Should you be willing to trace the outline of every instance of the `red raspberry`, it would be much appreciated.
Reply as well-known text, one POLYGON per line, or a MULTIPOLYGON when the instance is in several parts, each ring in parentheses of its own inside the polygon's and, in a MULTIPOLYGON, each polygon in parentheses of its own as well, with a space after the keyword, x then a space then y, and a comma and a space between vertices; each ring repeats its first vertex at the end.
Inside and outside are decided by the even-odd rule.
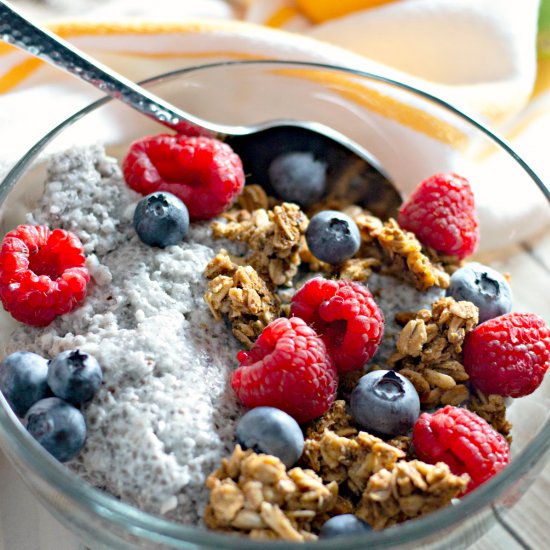
POLYGON ((383 314, 367 287, 359 283, 345 280, 329 280, 318 277, 308 281, 294 295, 291 306, 291 314, 301 318, 314 328, 323 340, 339 372, 349 372, 362 368, 375 353, 382 339, 384 330, 384 319, 383 314))
POLYGON ((469 182, 464 178, 455 174, 437 174, 420 183, 411 196, 402 204, 398 216, 398 222, 405 229, 414 233, 422 243, 444 254, 455 255, 462 259, 472 254, 476 249, 479 239, 478 222, 474 202, 474 197, 469 182))
POLYGON ((225 210, 242 190, 244 183, 244 175, 241 160, 228 145, 214 138, 193 136, 160 134, 143 138, 133 143, 123 162, 124 177, 129 187, 144 195, 157 191, 167 191, 179 197, 187 206, 191 220, 203 220, 217 216, 225 210))
POLYGON ((267 326, 249 351, 241 351, 236 355, 241 365, 232 375, 231 384, 238 397, 246 407, 269 406, 279 408, 295 418, 298 422, 303 423, 321 415, 328 409, 335 399, 338 382, 337 372, 322 340, 304 321, 298 318, 278 318, 267 326))
POLYGON ((434 463, 441 461, 446 463, 454 474, 459 475, 466 473, 470 476, 471 480, 468 485, 467 492, 477 487, 506 466, 510 460, 509 446, 505 438, 497 432, 483 419, 469 410, 448 405, 432 414, 424 412, 415 423, 412 440, 416 454, 423 462, 434 463))
POLYGON ((70 232, 60 229, 51 230, 44 226, 21 225, 5 235, 0 248, 0 299, 5 309, 17 320, 35 326, 46 326, 57 316, 72 311, 83 301, 90 278, 88 270, 84 265, 85 261, 82 245, 78 237, 70 232))
POLYGON ((464 346, 464 366, 473 384, 484 393, 514 397, 521 397, 529 394, 539 387, 550 364, 550 329, 542 318, 534 314, 522 313, 509 313, 489 320, 481 324, 467 336, 464 346))

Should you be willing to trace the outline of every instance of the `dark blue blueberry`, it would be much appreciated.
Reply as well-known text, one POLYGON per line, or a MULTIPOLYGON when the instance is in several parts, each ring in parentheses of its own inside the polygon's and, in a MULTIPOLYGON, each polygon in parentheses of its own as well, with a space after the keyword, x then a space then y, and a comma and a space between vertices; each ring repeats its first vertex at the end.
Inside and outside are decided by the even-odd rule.
POLYGON ((177 244, 185 238, 189 228, 189 216, 187 207, 179 198, 169 192, 156 192, 148 195, 139 201, 134 212, 133 223, 139 238, 145 243, 151 246, 164 247, 177 244))
POLYGON ((65 462, 75 457, 83 447, 86 439, 86 425, 82 413, 72 405, 57 397, 51 397, 39 401, 30 408, 25 417, 26 426, 29 433, 52 455, 61 462, 65 462))
POLYGON ((341 212, 333 210, 327 210, 320 212, 312 217, 306 232, 306 239, 309 250, 316 258, 324 262, 332 264, 338 264, 351 257, 358 251, 361 239, 359 230, 355 222, 348 216, 341 212))
POLYGON ((289 468, 295 464, 303 452, 304 442, 303 434, 297 422, 290 416, 282 410, 271 407, 257 407, 247 412, 240 420, 236 429, 237 442, 245 449, 251 449, 255 452, 276 456, 289 468))
POLYGON ((476 262, 472 262, 454 272, 451 278, 449 287, 446 292, 447 296, 451 296, 457 301, 465 300, 474 303, 479 309, 479 319, 480 323, 512 311, 512 294, 510 286, 502 274, 496 270, 476 262))
POLYGON ((48 362, 45 358, 30 352, 15 352, 5 358, 0 364, 0 389, 13 410, 19 417, 23 417, 31 406, 37 401, 50 395, 47 382, 48 362))
POLYGON ((276 157, 269 166, 268 171, 269 180, 273 189, 279 198, 287 202, 292 202, 304 207, 310 206, 322 197, 326 189, 326 163, 315 159, 312 152, 292 152, 282 154, 276 157))
POLYGON ((98 389, 102 381, 102 373, 101 368, 95 357, 85 352, 78 350, 69 350, 61 353, 50 362, 47 378, 48 384, 55 396, 61 398, 74 404, 79 404, 89 401, 94 395, 98 389))
POLYGON ((343 514, 341 515, 334 516, 324 523, 320 530, 320 538, 329 538, 348 535, 354 535, 363 534, 373 530, 368 524, 352 514, 343 514))
POLYGON ((418 393, 410 381, 394 371, 378 370, 369 373, 362 377, 352 392, 350 400, 351 413, 354 419, 365 431, 383 436, 405 435, 411 430, 420 413, 420 403, 418 393))

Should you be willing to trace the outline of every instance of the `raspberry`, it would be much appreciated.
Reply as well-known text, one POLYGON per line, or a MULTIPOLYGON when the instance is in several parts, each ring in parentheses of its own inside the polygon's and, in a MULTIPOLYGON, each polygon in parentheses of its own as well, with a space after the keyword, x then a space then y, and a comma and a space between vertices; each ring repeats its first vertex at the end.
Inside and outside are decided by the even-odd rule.
POLYGON ((35 326, 46 326, 57 316, 72 311, 83 301, 90 278, 88 270, 84 265, 85 259, 81 242, 76 235, 61 229, 51 230, 44 226, 21 225, 5 235, 0 248, 0 299, 5 309, 17 320, 35 326))
POLYGON ((344 280, 329 280, 317 277, 304 284, 293 297, 291 307, 291 314, 303 319, 321 336, 339 372, 348 372, 360 369, 374 354, 383 337, 384 327, 384 317, 368 288, 360 283, 344 280))
POLYGON ((232 374, 231 385, 239 398, 246 407, 269 406, 281 409, 301 423, 308 421, 321 415, 328 409, 335 399, 338 382, 337 372, 322 340, 301 318, 278 318, 264 329, 253 346, 249 351, 240 351, 237 356, 241 366, 232 374))
POLYGON ((540 385, 550 364, 550 329, 542 318, 534 314, 520 313, 509 313, 489 320, 481 324, 467 336, 464 346, 464 366, 473 384, 483 392, 490 394, 498 394, 503 396, 520 397, 530 394, 540 385))
POLYGON ((448 405, 432 414, 424 412, 415 423, 412 440, 416 454, 422 460, 429 463, 445 462, 454 474, 459 475, 467 473, 471 479, 467 488, 468 492, 480 485, 506 466, 510 462, 509 446, 504 437, 493 429, 485 420, 469 410, 448 405))
POLYGON ((222 213, 242 190, 244 183, 244 175, 241 160, 228 145, 210 137, 160 134, 135 141, 131 146, 123 162, 124 177, 129 187, 142 194, 147 195, 156 191, 166 191, 175 195, 183 201, 188 208, 190 217, 194 221, 212 218, 222 213))
POLYGON ((460 260, 474 253, 479 240, 479 234, 477 216, 475 211, 474 198, 469 182, 464 178, 455 174, 437 174, 420 183, 414 192, 402 205, 398 215, 398 222, 405 229, 413 232, 422 243, 444 254, 456 255, 460 260))

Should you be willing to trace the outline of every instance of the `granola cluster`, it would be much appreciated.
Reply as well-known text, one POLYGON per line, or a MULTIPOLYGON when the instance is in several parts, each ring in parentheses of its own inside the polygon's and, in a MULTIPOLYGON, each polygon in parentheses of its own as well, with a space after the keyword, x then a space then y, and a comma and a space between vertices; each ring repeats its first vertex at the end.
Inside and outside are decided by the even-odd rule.
POLYGON ((352 416, 348 413, 345 400, 337 399, 331 406, 326 413, 317 419, 311 421, 305 430, 306 440, 312 440, 319 441, 322 437, 326 430, 329 430, 338 436, 347 437, 355 436, 358 432, 358 430, 354 423, 352 416))
POLYGON ((428 514, 446 505, 466 488, 469 479, 467 475, 457 476, 452 474, 448 466, 442 462, 432 465, 416 460, 399 462, 391 469, 382 469, 371 476, 355 513, 360 518, 367 522, 375 529, 381 529, 414 518, 428 514))
MULTIPOLYGON (((409 435, 398 435, 386 441, 360 430, 349 413, 344 400, 337 400, 324 415, 305 426, 304 450, 297 467, 288 470, 277 457, 242 450, 238 444, 234 451, 207 480, 210 498, 204 517, 208 528, 234 534, 243 534, 255 539, 279 539, 298 542, 315 540, 321 526, 331 516, 352 512, 378 530, 427 514, 447 505, 465 490, 469 481, 468 475, 456 476, 445 463, 427 464, 416 459, 409 435)), ((208 265, 204 274, 209 280, 205 297, 216 319, 228 318, 239 341, 249 348, 268 324, 286 312, 279 296, 292 292, 292 281, 302 263, 311 271, 321 271, 327 276, 365 282, 374 271, 396 276, 423 292, 433 286, 448 288, 451 274, 461 265, 456 257, 440 255, 422 246, 413 233, 403 230, 392 216, 384 221, 350 201, 346 194, 330 196, 304 213, 297 205, 278 201, 268 196, 259 185, 247 185, 234 208, 212 223, 212 236, 247 243, 250 252, 245 258, 232 258, 223 250, 208 265), (360 251, 355 257, 335 266, 318 261, 308 249, 304 238, 310 216, 323 209, 338 209, 354 219, 360 230, 362 241, 360 251)), ((446 405, 462 405, 477 413, 508 438, 511 427, 505 416, 506 408, 502 397, 471 391, 462 361, 462 348, 466 336, 478 324, 478 309, 473 303, 440 297, 429 309, 400 313, 396 319, 403 327, 387 365, 409 379, 417 390, 423 409, 446 405)), ((341 395, 349 394, 366 371, 381 367, 370 364, 366 368, 341 376, 339 391, 341 395)))
POLYGON ((237 198, 235 202, 235 208, 238 210, 244 210, 251 212, 260 209, 268 210, 273 200, 273 199, 268 196, 260 185, 254 184, 248 184, 243 187, 242 193, 237 198))
POLYGON ((470 399, 467 404, 467 408, 487 421, 494 429, 500 433, 511 443, 512 439, 511 434, 512 424, 506 419, 506 405, 504 397, 492 394, 487 395, 476 389, 472 394, 470 399))
POLYGON ((445 463, 432 465, 413 459, 410 436, 398 436, 386 442, 372 435, 357 430, 343 400, 338 400, 323 417, 311 423, 306 430, 306 438, 302 464, 318 473, 323 480, 337 482, 342 493, 349 495, 348 501, 354 513, 374 528, 379 529, 426 514, 447 505, 467 487, 468 476, 455 476, 445 463))
POLYGON ((239 265, 232 260, 225 250, 221 250, 207 266, 205 270, 205 275, 209 280, 206 293, 204 297, 215 319, 221 320, 223 315, 227 316, 232 325, 232 331, 236 338, 249 349, 265 327, 279 316, 280 302, 278 298, 271 290, 253 267, 239 265))
POLYGON ((205 523, 209 528, 229 532, 245 534, 255 539, 281 539, 297 542, 314 540, 318 537, 312 532, 312 525, 326 518, 328 513, 338 504, 338 486, 334 482, 326 484, 314 472, 296 467, 288 471, 282 462, 277 458, 269 455, 257 454, 249 450, 243 451, 238 444, 229 459, 223 459, 221 467, 207 478, 207 486, 210 490, 210 500, 205 512, 205 523))
POLYGON ((306 439, 302 461, 306 465, 319 474, 324 480, 335 481, 340 485, 345 483, 347 487, 352 493, 359 495, 363 493, 371 476, 378 471, 385 468, 391 470, 397 461, 405 457, 405 453, 397 448, 390 445, 378 438, 362 431, 351 437, 338 436, 333 431, 326 429, 320 439, 306 439))
POLYGON ((321 271, 338 278, 366 282, 374 270, 400 277, 422 291, 434 286, 446 288, 450 285, 450 274, 456 270, 459 264, 457 257, 440 255, 431 249, 424 248, 413 233, 403 230, 394 218, 384 221, 356 205, 352 205, 333 200, 323 203, 323 208, 338 209, 352 218, 356 223, 361 233, 362 247, 355 257, 335 266, 324 263, 312 256, 306 245, 300 251, 302 262, 307 263, 311 271, 321 271))
MULTIPOLYGON (((297 542, 316 540, 319 528, 333 514, 354 513, 374 528, 379 529, 427 514, 448 504, 465 489, 469 479, 467 475, 459 476, 452 474, 447 465, 442 463, 432 465, 416 460, 406 460, 403 451, 365 432, 359 432, 349 437, 341 436, 326 428, 319 438, 320 422, 310 427, 312 438, 307 439, 302 461, 308 468, 295 467, 287 471, 283 463, 276 457, 242 450, 238 444, 230 457, 222 460, 221 467, 207 478, 207 487, 211 490, 209 503, 205 511, 205 523, 209 528, 229 533, 240 533, 255 539, 280 539, 297 542)), ((338 429, 344 418, 340 412, 343 405, 339 403, 325 423, 338 429)))
POLYGON ((385 222, 367 213, 362 213, 354 218, 359 228, 363 242, 361 256, 380 258, 384 267, 383 272, 406 278, 419 290, 425 290, 433 286, 447 288, 450 283, 450 276, 441 263, 437 262, 432 253, 432 259, 425 253, 421 244, 413 233, 403 230, 395 219, 391 218, 385 222))
MULTIPOLYGON (((462 301, 456 302, 452 297, 443 297, 434 303, 431 310, 423 309, 410 316, 399 336, 396 345, 397 349, 388 360, 388 365, 411 381, 419 394, 421 403, 424 408, 431 408, 440 405, 460 405, 469 398, 470 393, 466 382, 469 378, 462 363, 462 348, 465 336, 475 328, 478 322, 478 308, 470 302, 462 301)), ((401 320, 406 320, 409 315, 403 314, 401 320)))
POLYGON ((230 211, 224 215, 225 220, 212 222, 212 233, 215 238, 225 238, 246 243, 250 250, 249 255, 243 258, 243 262, 251 266, 272 286, 291 285, 292 279, 296 274, 301 261, 299 251, 303 245, 305 232, 308 224, 308 218, 301 210, 298 205, 291 203, 283 203, 270 210, 262 208, 251 211, 246 210, 230 211))

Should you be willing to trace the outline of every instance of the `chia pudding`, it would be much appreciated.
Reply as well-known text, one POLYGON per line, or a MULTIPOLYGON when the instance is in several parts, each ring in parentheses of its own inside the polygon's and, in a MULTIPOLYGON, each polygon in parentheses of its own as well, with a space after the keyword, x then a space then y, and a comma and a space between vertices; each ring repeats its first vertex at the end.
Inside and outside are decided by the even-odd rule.
MULTIPOLYGON (((117 162, 98 147, 76 148, 53 157, 49 163, 44 191, 34 210, 27 215, 26 223, 73 231, 82 241, 92 279, 85 302, 72 313, 61 316, 43 329, 18 324, 5 346, 4 355, 20 350, 32 351, 50 359, 62 351, 78 348, 95 356, 103 368, 103 384, 91 403, 84 408, 88 432, 85 448, 68 466, 88 482, 144 510, 190 524, 200 524, 208 496, 204 480, 234 448, 235 422, 244 412, 228 382, 236 365, 235 356, 241 346, 223 321, 215 321, 204 298, 206 288, 205 267, 222 247, 236 254, 244 252, 238 243, 212 238, 209 221, 192 223, 187 237, 181 244, 163 249, 147 246, 139 240, 132 225, 132 214, 141 196, 127 187, 117 162)), ((445 292, 436 286, 423 294, 391 277, 373 274, 368 283, 386 317, 385 337, 373 361, 384 362, 393 349, 400 327, 392 321, 397 310, 425 308, 445 292)))
POLYGON ((243 413, 228 382, 239 345, 223 322, 215 322, 203 297, 206 287, 202 272, 220 245, 210 240, 208 222, 192 224, 187 240, 178 245, 162 249, 147 246, 137 238, 131 222, 133 210, 141 196, 126 186, 115 160, 108 158, 100 148, 72 150, 56 157, 50 163, 44 193, 34 211, 28 215, 28 223, 62 228, 75 232, 83 243, 92 280, 85 303, 72 313, 59 317, 44 329, 19 325, 12 334, 5 351, 29 350, 50 358, 65 350, 79 348, 95 356, 103 368, 103 385, 85 412, 88 429, 87 444, 79 457, 70 463, 70 467, 89 482, 149 512, 163 514, 186 523, 198 523, 207 498, 204 481, 222 457, 230 453, 234 445, 234 421, 243 413))

